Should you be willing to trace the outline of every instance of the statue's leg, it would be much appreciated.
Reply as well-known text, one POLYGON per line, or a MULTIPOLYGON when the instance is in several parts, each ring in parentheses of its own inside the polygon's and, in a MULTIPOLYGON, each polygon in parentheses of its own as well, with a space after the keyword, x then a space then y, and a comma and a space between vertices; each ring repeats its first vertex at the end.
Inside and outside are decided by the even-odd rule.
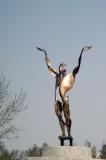
POLYGON ((62 132, 62 136, 65 136, 65 124, 62 118, 62 105, 60 101, 56 100, 55 105, 55 112, 59 120, 60 127, 62 132))
POLYGON ((65 98, 65 93, 66 95, 64 88, 61 88, 61 85, 59 88, 59 93, 63 104, 64 104, 65 98))
POLYGON ((68 136, 71 136, 71 132, 70 134, 71 130, 71 126, 72 122, 70 117, 70 113, 69 102, 69 97, 67 97, 69 96, 65 97, 65 100, 63 105, 63 109, 65 121, 65 123, 67 130, 68 136))
POLYGON ((59 122, 62 133, 62 136, 65 136, 65 124, 63 120, 64 119, 59 119, 59 122))
POLYGON ((68 136, 71 136, 71 127, 72 123, 71 119, 68 119, 66 122, 66 124, 68 136))

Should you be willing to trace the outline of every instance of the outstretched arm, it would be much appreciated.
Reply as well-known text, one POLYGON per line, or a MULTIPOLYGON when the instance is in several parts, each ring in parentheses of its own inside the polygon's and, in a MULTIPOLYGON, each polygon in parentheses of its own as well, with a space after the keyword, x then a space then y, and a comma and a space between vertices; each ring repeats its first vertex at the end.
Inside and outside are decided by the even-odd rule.
POLYGON ((49 58, 48 58, 46 50, 42 49, 38 47, 35 47, 40 51, 42 51, 45 55, 45 61, 48 68, 51 74, 52 74, 55 78, 57 74, 56 70, 50 65, 52 64, 49 58))
POLYGON ((78 61, 78 65, 73 69, 73 73, 72 71, 74 78, 78 72, 80 68, 82 57, 82 53, 85 51, 89 51, 87 50, 91 49, 92 46, 86 46, 82 48, 78 61))

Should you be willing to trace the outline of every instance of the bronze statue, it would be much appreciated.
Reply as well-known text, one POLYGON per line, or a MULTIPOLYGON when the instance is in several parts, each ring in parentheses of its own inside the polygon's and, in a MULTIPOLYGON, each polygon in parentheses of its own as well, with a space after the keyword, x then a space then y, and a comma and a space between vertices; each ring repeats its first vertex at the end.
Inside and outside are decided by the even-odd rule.
POLYGON ((71 127, 72 121, 70 117, 69 101, 69 97, 65 95, 67 94, 66 93, 72 88, 75 81, 76 76, 80 68, 82 58, 82 54, 84 51, 88 51, 93 46, 86 46, 82 48, 78 61, 78 65, 75 67, 71 73, 66 74, 66 70, 67 68, 65 64, 61 63, 59 66, 59 72, 58 72, 50 65, 52 64, 49 58, 48 58, 46 50, 42 49, 38 47, 37 48, 38 50, 43 52, 45 55, 45 61, 48 68, 50 72, 55 78, 56 79, 55 86, 55 112, 59 120, 61 131, 62 129, 62 136, 65 136, 65 125, 67 129, 68 136, 71 136, 70 131, 71 133, 71 127), (59 90, 59 94, 62 100, 62 102, 58 101, 56 97, 56 91, 58 86, 59 90), (64 119, 66 120, 63 120, 63 113, 64 115, 64 119))

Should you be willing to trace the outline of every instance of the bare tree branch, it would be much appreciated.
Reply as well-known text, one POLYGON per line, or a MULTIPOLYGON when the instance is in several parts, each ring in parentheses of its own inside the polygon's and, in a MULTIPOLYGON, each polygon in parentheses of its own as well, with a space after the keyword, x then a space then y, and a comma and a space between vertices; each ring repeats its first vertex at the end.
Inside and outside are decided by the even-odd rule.
POLYGON ((5 76, 2 73, 0 76, 0 141, 3 138, 8 138, 13 135, 14 136, 16 136, 16 134, 18 130, 16 127, 14 127, 13 123, 12 123, 15 118, 16 115, 27 107, 24 106, 24 103, 26 95, 27 94, 23 93, 23 90, 21 90, 19 95, 17 97, 16 93, 14 97, 11 96, 11 91, 10 93, 9 87, 10 81, 7 81, 5 76))

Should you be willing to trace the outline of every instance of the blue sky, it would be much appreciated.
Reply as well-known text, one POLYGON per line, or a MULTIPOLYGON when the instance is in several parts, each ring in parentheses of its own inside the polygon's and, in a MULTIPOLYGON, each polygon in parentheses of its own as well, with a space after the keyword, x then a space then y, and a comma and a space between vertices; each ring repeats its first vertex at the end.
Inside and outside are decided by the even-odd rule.
POLYGON ((68 71, 69 73, 76 65, 81 49, 84 45, 93 45, 93 48, 87 53, 83 55, 82 64, 73 89, 69 92, 70 100, 70 105, 72 113, 72 134, 74 138, 74 142, 79 145, 83 145, 84 141, 89 140, 97 146, 99 147, 104 139, 106 141, 106 100, 106 26, 106 1, 88 0, 47 0, 0 0, 0 70, 6 74, 7 78, 11 80, 11 89, 15 92, 19 92, 22 87, 27 94, 26 103, 28 105, 28 109, 16 117, 15 124, 23 130, 19 133, 20 139, 5 141, 9 149, 15 148, 26 149, 34 144, 42 145, 43 141, 51 145, 59 145, 57 138, 60 133, 60 129, 58 124, 58 120, 54 112, 54 79, 50 74, 47 69, 44 61, 44 57, 36 50, 36 46, 38 46, 46 49, 54 67, 58 68, 59 63, 64 61, 67 65, 68 71))

